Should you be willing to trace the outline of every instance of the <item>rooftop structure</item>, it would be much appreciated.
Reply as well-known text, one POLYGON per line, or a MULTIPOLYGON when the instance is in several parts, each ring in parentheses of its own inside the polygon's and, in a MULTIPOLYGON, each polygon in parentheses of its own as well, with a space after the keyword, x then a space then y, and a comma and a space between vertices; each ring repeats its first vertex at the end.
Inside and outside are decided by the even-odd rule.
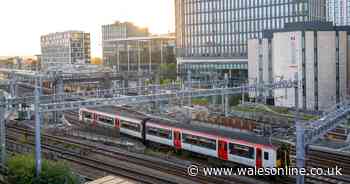
POLYGON ((50 72, 55 72, 59 71, 63 73, 64 75, 65 73, 72 74, 74 73, 79 74, 88 74, 97 73, 112 72, 111 68, 105 67, 106 66, 87 64, 67 64, 63 65, 52 67, 47 71, 50 72))
POLYGON ((112 24, 103 25, 102 28, 102 40, 104 41, 114 39, 121 39, 131 37, 140 37, 149 36, 149 33, 148 28, 142 28, 137 26, 130 22, 123 22, 117 21, 112 24))

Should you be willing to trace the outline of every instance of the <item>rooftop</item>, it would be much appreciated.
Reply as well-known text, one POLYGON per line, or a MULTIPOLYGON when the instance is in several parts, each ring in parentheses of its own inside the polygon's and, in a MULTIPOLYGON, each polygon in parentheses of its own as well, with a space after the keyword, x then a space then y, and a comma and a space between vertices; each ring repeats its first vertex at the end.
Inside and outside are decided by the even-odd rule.
POLYGON ((157 36, 153 36, 143 37, 132 37, 116 39, 113 39, 105 41, 106 42, 123 41, 139 41, 156 40, 166 39, 169 40, 175 40, 175 36, 161 35, 157 36))
POLYGON ((107 176, 90 182, 85 183, 88 184, 135 184, 138 183, 130 180, 127 180, 123 178, 115 176, 107 176))

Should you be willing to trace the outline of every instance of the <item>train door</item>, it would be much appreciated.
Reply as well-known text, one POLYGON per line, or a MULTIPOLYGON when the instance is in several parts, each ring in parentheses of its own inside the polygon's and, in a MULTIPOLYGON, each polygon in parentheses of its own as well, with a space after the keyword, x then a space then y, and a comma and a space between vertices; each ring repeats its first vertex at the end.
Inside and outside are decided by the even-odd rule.
POLYGON ((262 166, 262 152, 261 148, 256 148, 256 168, 261 168, 262 166))
POLYGON ((178 130, 174 130, 174 137, 173 142, 174 140, 174 145, 175 149, 180 150, 182 146, 181 145, 181 132, 178 130))
POLYGON ((114 121, 115 125, 115 128, 119 129, 120 127, 120 121, 118 117, 117 117, 114 119, 115 123, 114 121))
POLYGON ((288 145, 284 145, 280 146, 277 150, 277 156, 276 167, 280 167, 284 168, 285 167, 289 167, 290 165, 290 146, 288 145))
POLYGON ((218 155, 219 159, 224 160, 228 160, 228 155, 227 142, 224 140, 219 140, 218 143, 218 155))
POLYGON ((147 145, 146 130, 147 132, 147 122, 151 119, 147 118, 143 120, 142 121, 142 125, 141 129, 142 135, 142 140, 144 145, 147 145))

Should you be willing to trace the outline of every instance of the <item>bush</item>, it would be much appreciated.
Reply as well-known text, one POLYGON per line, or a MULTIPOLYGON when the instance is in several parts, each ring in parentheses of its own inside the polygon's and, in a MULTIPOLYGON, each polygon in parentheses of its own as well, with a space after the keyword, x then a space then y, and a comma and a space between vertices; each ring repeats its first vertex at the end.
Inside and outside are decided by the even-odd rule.
POLYGON ((35 178, 35 160, 33 155, 17 155, 10 158, 7 163, 8 167, 8 179, 9 183, 14 184, 78 184, 79 182, 78 177, 73 174, 70 169, 65 163, 59 162, 55 162, 46 160, 42 160, 42 170, 39 178, 35 178))

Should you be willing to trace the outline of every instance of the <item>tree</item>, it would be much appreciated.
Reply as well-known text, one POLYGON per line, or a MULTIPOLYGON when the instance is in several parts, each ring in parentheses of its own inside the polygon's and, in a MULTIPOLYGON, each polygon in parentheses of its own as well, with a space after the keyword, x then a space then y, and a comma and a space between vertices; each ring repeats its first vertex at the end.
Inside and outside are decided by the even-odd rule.
POLYGON ((78 184, 79 180, 77 176, 73 174, 69 167, 65 163, 61 162, 56 162, 45 160, 42 161, 42 171, 39 178, 35 178, 35 160, 33 155, 17 155, 10 158, 7 163, 8 169, 8 179, 9 183, 14 184, 73 184, 78 184))
POLYGON ((168 64, 161 64, 160 68, 161 72, 161 79, 165 80, 166 79, 172 80, 176 80, 177 76, 177 67, 176 63, 172 63, 168 64))

